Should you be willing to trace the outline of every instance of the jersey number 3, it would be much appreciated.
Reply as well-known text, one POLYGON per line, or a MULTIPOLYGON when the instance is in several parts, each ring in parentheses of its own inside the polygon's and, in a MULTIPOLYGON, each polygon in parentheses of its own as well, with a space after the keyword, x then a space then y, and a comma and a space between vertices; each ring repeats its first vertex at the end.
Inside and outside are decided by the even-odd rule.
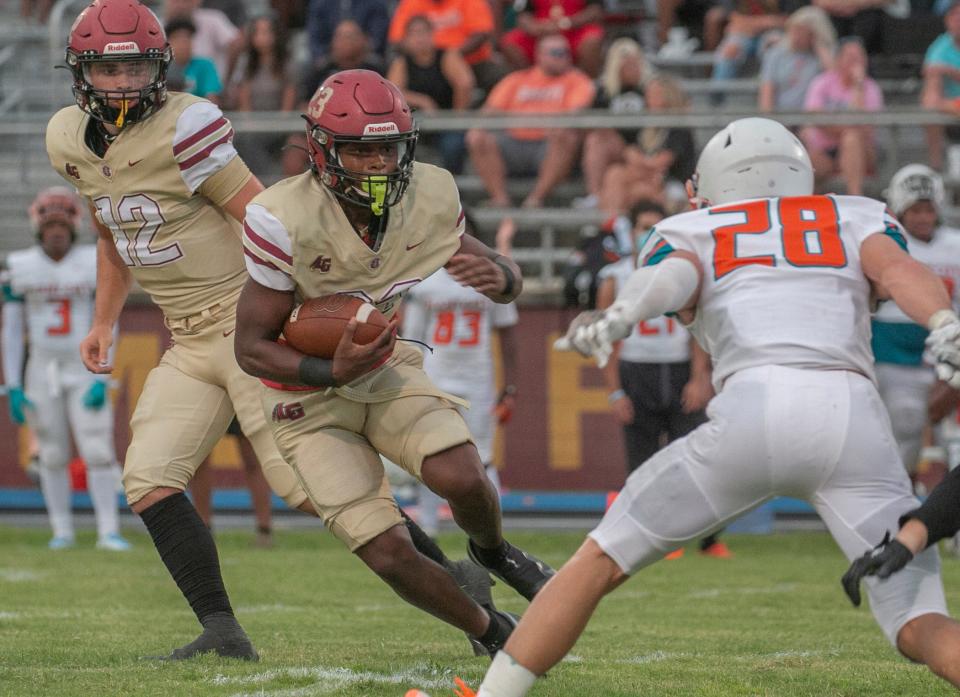
POLYGON ((143 194, 135 194, 122 197, 115 208, 111 199, 105 196, 94 200, 100 218, 104 225, 110 229, 119 255, 127 266, 149 267, 166 265, 184 256, 180 247, 176 242, 155 249, 152 244, 162 224, 166 222, 156 201, 143 194))
POLYGON ((776 204, 779 223, 779 243, 783 257, 790 265, 798 267, 843 267, 848 263, 840 235, 837 211, 833 200, 825 195, 754 201, 710 209, 710 215, 739 213, 745 217, 744 222, 718 227, 713 230, 715 245, 713 258, 714 276, 716 280, 742 267, 750 265, 776 266, 776 254, 745 256, 738 255, 737 242, 738 235, 762 235, 774 230, 770 207, 776 204))

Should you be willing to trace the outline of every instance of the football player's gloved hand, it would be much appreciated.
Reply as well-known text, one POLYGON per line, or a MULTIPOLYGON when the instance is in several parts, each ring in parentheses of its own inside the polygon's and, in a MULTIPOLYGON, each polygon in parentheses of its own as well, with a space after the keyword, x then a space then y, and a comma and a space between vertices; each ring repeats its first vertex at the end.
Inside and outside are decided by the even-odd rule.
POLYGON ((886 579, 892 574, 900 570, 912 560, 914 555, 910 550, 896 539, 891 539, 888 531, 883 541, 872 550, 867 551, 864 555, 854 561, 842 578, 841 582, 844 590, 854 606, 859 607, 861 602, 860 581, 864 576, 875 575, 881 579, 886 579))
POLYGON ((593 356, 601 369, 605 366, 613 350, 614 343, 628 336, 633 326, 623 316, 623 308, 616 302, 604 311, 586 311, 577 316, 571 324, 565 336, 555 342, 554 346, 556 350, 574 350, 586 357, 593 356))
POLYGON ((97 411, 103 408, 106 401, 107 393, 107 387, 106 382, 99 380, 95 380, 86 391, 82 398, 82 403, 85 408, 97 411))
POLYGON ((7 394, 10 417, 13 422, 18 425, 24 424, 26 420, 25 409, 34 409, 34 405, 26 396, 22 387, 9 387, 7 394))
POLYGON ((960 318, 951 310, 939 310, 932 315, 928 322, 928 326, 931 331, 926 340, 927 351, 935 366, 937 377, 955 389, 960 389, 960 318))

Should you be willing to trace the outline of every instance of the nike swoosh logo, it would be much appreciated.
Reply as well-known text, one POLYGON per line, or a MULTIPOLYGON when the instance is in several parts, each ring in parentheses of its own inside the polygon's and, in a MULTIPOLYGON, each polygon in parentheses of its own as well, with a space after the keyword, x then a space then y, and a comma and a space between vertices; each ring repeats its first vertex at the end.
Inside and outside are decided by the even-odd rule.
POLYGON ((128 165, 129 167, 133 167, 142 161, 143 158, 142 158, 135 161, 129 161, 128 159, 128 165))
POLYGON ((411 250, 419 246, 423 243, 424 240, 421 240, 421 241, 415 244, 411 245, 407 245, 406 248, 407 251, 411 250))
POLYGON ((223 337, 227 337, 231 335, 231 334, 235 332, 235 328, 222 332, 223 337))

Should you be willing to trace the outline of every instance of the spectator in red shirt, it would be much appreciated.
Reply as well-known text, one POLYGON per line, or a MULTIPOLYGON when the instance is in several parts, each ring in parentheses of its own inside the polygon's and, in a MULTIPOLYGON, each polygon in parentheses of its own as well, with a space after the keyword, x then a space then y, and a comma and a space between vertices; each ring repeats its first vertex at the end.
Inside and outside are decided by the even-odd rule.
POLYGON ((603 12, 601 0, 519 0, 514 6, 517 10, 517 28, 505 33, 501 40, 501 48, 509 63, 518 69, 527 67, 533 62, 535 49, 538 40, 548 35, 560 33, 568 40, 577 66, 592 77, 598 76, 603 63, 603 12))
MULTIPOLYGON (((490 196, 492 205, 507 207, 512 205, 506 187, 506 176, 537 176, 535 186, 523 203, 524 207, 539 208, 550 191, 568 176, 576 160, 581 136, 580 131, 568 128, 542 129, 525 128, 494 132, 472 128, 467 135, 467 145, 472 161, 490 196)), ((485 112, 541 114, 576 111, 590 106, 596 89, 588 76, 573 66, 569 44, 564 36, 557 34, 543 37, 537 45, 536 66, 510 74, 494 87, 483 108, 485 112)))

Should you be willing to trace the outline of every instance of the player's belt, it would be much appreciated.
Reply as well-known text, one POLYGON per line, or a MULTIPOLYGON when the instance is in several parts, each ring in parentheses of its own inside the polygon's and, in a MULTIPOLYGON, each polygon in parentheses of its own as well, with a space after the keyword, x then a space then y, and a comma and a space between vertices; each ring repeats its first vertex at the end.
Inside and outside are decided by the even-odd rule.
POLYGON ((164 322, 166 326, 171 332, 175 332, 189 334, 195 333, 207 326, 214 323, 219 317, 223 308, 222 303, 218 303, 207 308, 196 314, 182 318, 172 318, 164 317, 164 322))

